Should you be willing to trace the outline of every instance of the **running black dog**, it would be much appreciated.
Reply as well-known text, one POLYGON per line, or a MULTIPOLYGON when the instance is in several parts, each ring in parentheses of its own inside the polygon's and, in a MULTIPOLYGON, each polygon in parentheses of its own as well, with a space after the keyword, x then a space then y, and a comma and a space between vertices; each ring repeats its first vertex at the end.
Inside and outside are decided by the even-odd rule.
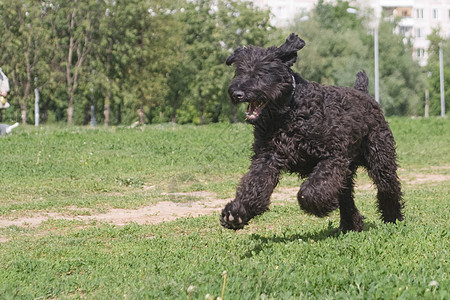
POLYGON ((228 91, 234 105, 243 102, 248 103, 247 114, 247 121, 254 126, 253 158, 248 172, 243 177, 238 187, 235 199, 226 205, 222 212, 221 223, 224 227, 237 230, 242 228, 254 217, 266 211, 270 203, 270 198, 282 171, 296 173, 308 179, 303 182, 297 196, 301 208, 308 213, 322 217, 339 208, 341 217, 340 228, 343 232, 351 230, 361 231, 363 227, 363 217, 356 208, 353 197, 355 172, 358 166, 364 166, 377 187, 378 208, 383 222, 394 222, 403 220, 402 210, 403 206, 401 187, 397 173, 397 168, 394 138, 380 107, 367 92, 368 80, 365 72, 358 73, 354 88, 327 86, 307 81, 292 71, 291 67, 297 59, 297 53, 306 43, 296 35, 292 33, 283 45, 266 49, 254 46, 238 48, 225 62, 229 65, 233 64, 237 67, 228 91))

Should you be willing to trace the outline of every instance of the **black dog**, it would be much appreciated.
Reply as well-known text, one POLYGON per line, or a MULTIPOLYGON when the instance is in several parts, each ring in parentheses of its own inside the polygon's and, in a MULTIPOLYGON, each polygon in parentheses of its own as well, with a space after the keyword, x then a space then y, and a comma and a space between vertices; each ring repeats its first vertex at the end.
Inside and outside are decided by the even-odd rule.
POLYGON ((356 208, 353 198, 355 173, 358 166, 364 166, 377 187, 378 208, 383 222, 394 222, 403 220, 402 210, 403 204, 399 179, 396 173, 397 169, 394 139, 380 107, 370 96, 367 91, 368 80, 365 72, 358 73, 354 88, 323 86, 313 82, 308 82, 290 69, 297 58, 297 53, 306 43, 296 35, 292 33, 283 45, 266 49, 253 46, 238 48, 226 61, 227 65, 235 64, 236 70, 228 91, 233 103, 248 102, 247 121, 254 126, 254 138, 252 162, 248 172, 243 176, 237 190, 235 199, 226 205, 222 212, 221 223, 224 227, 237 230, 243 228, 251 219, 267 210, 273 190, 277 184, 282 171, 292 172, 308 178, 301 186, 297 196, 301 208, 308 213, 321 217, 327 216, 332 210, 340 209, 340 229, 344 232, 351 230, 361 231, 363 227, 363 217, 356 208))

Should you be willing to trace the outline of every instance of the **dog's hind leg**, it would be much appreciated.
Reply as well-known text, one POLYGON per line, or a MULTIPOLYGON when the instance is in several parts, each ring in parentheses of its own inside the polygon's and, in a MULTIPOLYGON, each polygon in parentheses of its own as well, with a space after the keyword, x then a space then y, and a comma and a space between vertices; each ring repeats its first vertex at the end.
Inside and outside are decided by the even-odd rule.
POLYGON ((377 195, 378 203, 378 209, 384 222, 393 222, 400 221, 404 218, 402 213, 403 205, 401 187, 400 181, 397 175, 397 167, 394 140, 391 132, 386 124, 385 130, 372 132, 368 137, 365 147, 365 156, 368 174, 372 179, 377 187, 378 191, 377 195))
POLYGON ((320 161, 315 167, 307 180, 303 183, 297 196, 300 207, 308 213, 321 217, 327 216, 331 212, 339 207, 339 196, 345 184, 347 178, 351 173, 348 160, 340 157, 336 157, 320 161))
POLYGON ((350 166, 351 173, 347 175, 345 186, 341 191, 339 195, 340 219, 340 228, 344 233, 348 231, 362 231, 363 225, 363 216, 359 212, 355 205, 354 200, 354 179, 357 167, 355 166, 350 166))

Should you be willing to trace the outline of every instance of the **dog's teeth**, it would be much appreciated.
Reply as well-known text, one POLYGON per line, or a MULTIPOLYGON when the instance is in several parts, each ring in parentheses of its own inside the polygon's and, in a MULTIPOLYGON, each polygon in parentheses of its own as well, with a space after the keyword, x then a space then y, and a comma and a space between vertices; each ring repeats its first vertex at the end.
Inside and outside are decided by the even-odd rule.
POLYGON ((229 215, 228 220, 230 222, 232 222, 234 219, 233 215, 229 215))
POLYGON ((239 224, 242 223, 242 220, 239 216, 238 221, 239 224))

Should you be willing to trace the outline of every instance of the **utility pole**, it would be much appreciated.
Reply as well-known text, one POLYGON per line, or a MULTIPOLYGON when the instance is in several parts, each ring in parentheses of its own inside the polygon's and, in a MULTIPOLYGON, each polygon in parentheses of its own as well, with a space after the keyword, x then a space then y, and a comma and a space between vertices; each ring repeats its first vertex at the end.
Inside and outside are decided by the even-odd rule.
POLYGON ((379 94, 379 53, 378 48, 379 44, 378 39, 378 24, 376 24, 374 30, 374 49, 375 54, 374 52, 375 67, 374 65, 375 71, 375 99, 377 103, 380 103, 379 94))
POLYGON ((37 77, 35 77, 35 81, 36 87, 34 91, 35 93, 35 126, 38 127, 39 125, 39 118, 40 114, 39 109, 39 91, 37 87, 37 77))
POLYGON ((443 55, 442 42, 440 42, 439 45, 439 53, 440 73, 440 86, 441 106, 441 117, 444 117, 445 115, 445 98, 444 79, 444 74, 443 55))

